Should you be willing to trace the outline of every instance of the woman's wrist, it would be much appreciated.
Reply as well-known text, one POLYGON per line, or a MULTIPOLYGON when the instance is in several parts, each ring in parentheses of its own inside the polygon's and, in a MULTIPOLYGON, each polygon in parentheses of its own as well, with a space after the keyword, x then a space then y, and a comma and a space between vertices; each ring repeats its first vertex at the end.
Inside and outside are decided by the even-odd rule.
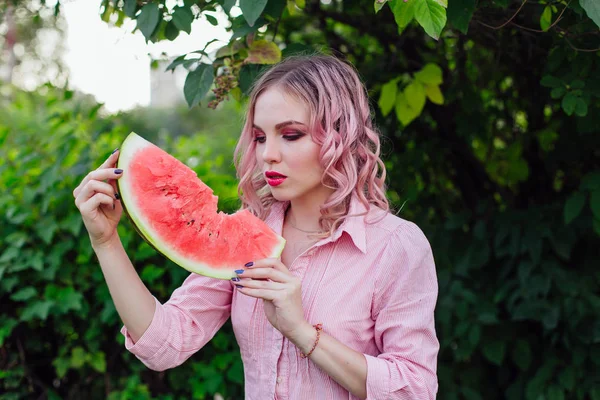
POLYGON ((305 322, 295 331, 293 336, 287 338, 304 354, 309 353, 313 346, 317 338, 317 331, 315 327, 307 322, 305 322))
POLYGON ((109 238, 109 239, 105 241, 100 243, 96 243, 92 242, 91 244, 94 251, 97 255, 100 252, 110 251, 120 247, 122 245, 120 239, 119 235, 116 233, 109 238))

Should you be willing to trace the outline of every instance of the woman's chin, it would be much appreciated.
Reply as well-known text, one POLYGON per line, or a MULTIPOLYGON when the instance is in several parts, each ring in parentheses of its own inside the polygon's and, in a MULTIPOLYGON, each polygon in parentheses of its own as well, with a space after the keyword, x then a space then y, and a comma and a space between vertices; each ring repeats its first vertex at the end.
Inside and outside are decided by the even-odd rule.
POLYGON ((282 190, 276 187, 271 187, 270 190, 273 197, 274 198, 278 201, 287 201, 291 200, 291 196, 284 190, 282 190))

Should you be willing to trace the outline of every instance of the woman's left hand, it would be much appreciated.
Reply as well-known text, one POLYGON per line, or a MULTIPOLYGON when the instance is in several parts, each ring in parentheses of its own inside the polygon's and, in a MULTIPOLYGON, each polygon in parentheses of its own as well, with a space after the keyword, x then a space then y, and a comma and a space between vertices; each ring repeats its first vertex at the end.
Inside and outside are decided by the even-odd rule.
POLYGON ((263 299, 265 313, 269 322, 286 337, 294 342, 301 333, 306 331, 306 326, 310 327, 309 323, 305 320, 302 303, 301 280, 291 274, 287 267, 279 260, 273 257, 254 261, 253 266, 244 269, 238 276, 242 280, 234 283, 244 286, 237 288, 241 293, 253 297, 263 299))

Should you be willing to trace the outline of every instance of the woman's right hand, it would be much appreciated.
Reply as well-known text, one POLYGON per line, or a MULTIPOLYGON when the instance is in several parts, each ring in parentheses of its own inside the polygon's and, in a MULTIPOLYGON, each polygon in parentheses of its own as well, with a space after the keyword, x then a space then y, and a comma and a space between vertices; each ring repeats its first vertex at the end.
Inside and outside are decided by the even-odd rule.
POLYGON ((115 168, 118 157, 119 151, 115 151, 108 158, 99 168, 87 174, 78 187, 74 189, 73 194, 75 198, 75 204, 81 213, 84 224, 89 234, 91 242, 93 247, 97 247, 107 243, 114 237, 116 237, 116 229, 123 210, 120 201, 117 199, 116 180, 122 176, 123 172, 115 168))

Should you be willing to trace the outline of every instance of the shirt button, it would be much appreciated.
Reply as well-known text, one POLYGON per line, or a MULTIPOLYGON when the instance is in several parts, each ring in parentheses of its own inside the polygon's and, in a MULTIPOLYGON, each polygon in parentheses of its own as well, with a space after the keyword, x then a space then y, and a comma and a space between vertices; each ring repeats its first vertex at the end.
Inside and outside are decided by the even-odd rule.
POLYGON ((282 377, 277 377, 276 381, 278 382, 276 383, 281 383, 283 379, 282 377))

